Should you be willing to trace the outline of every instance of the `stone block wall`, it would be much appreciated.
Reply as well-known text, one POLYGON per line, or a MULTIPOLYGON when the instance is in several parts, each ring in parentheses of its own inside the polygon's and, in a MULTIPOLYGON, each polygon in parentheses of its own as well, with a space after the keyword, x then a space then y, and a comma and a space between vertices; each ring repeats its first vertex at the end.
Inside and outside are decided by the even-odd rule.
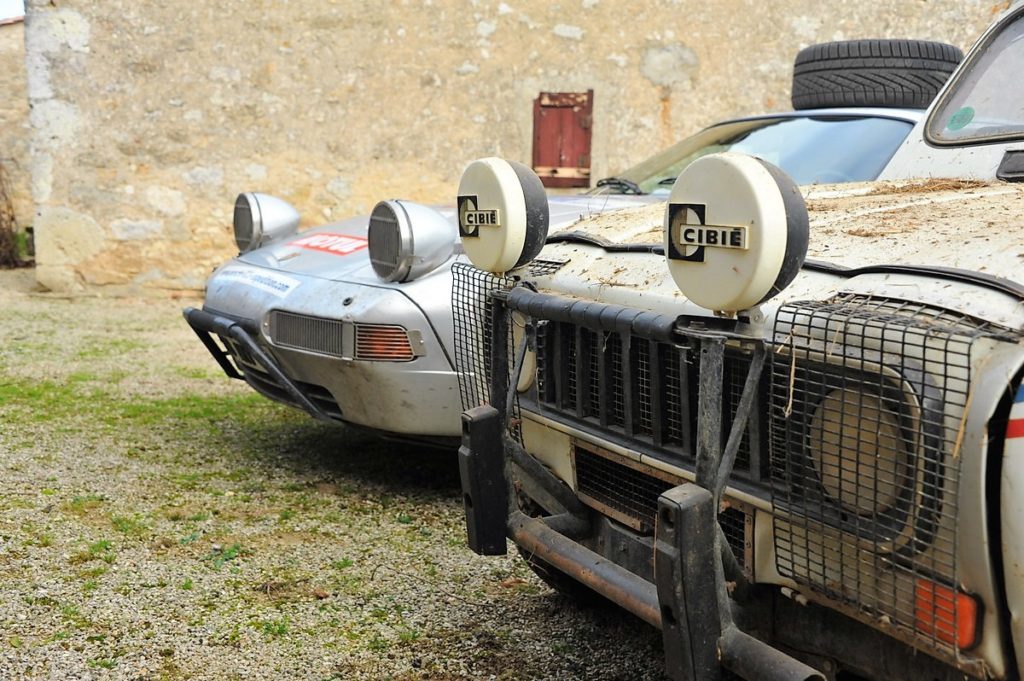
POLYGON ((24 34, 24 24, 20 20, 0 24, 0 161, 10 181, 16 219, 20 228, 32 224, 33 208, 30 191, 30 156, 29 151, 30 129, 25 63, 24 34))
POLYGON ((477 156, 496 155, 530 162, 533 100, 540 91, 594 91, 593 175, 608 175, 721 118, 787 108, 792 58, 800 47, 816 41, 868 37, 938 38, 967 48, 1001 7, 988 0, 777 2, 658 0, 625 3, 608 0, 405 0, 383 3, 372 0, 221 0, 217 2, 109 0, 28 0, 25 44, 28 97, 31 103, 31 178, 39 283, 52 290, 119 294, 199 289, 211 268, 234 253, 230 225, 232 200, 239 191, 254 190, 277 194, 297 205, 307 226, 369 210, 378 199, 399 197, 432 202, 451 201, 463 166, 477 156))

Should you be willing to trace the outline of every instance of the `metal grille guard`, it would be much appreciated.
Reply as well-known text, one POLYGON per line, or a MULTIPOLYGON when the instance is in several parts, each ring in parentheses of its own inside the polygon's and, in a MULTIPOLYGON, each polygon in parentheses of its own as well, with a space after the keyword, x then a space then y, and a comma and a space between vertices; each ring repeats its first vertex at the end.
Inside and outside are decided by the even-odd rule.
MULTIPOLYGON (((655 549, 655 581, 654 585, 572 539, 586 533, 590 519, 561 481, 525 453, 516 441, 507 435, 513 393, 531 335, 526 333, 513 358, 513 370, 509 375, 509 353, 498 343, 489 356, 491 405, 473 408, 463 413, 463 442, 459 456, 470 549, 485 556, 505 554, 505 537, 664 632, 667 671, 672 678, 690 681, 720 680, 722 666, 751 681, 824 681, 823 674, 739 629, 734 622, 726 579, 745 585, 717 520, 717 508, 731 471, 764 364, 763 340, 681 320, 671 321, 672 332, 702 340, 697 453, 697 484, 687 483, 667 491, 659 497, 655 549), (727 340, 754 341, 754 357, 745 383, 741 403, 724 448, 721 441, 723 359, 727 340), (520 511, 516 500, 517 486, 531 495, 545 495, 564 513, 533 519, 520 511)), ((576 307, 520 287, 490 294, 495 303, 489 329, 494 338, 507 337, 509 318, 505 310, 571 316, 578 322, 598 327, 641 326, 662 337, 668 330, 665 318, 643 318, 620 307, 594 303, 576 307)))
POLYGON ((318 420, 334 421, 311 400, 296 383, 286 376, 274 359, 257 344, 253 337, 254 329, 247 329, 244 323, 208 313, 204 310, 188 307, 183 310, 184 318, 229 378, 244 379, 244 375, 235 365, 228 354, 213 338, 214 334, 239 344, 266 373, 279 383, 298 406, 318 420))

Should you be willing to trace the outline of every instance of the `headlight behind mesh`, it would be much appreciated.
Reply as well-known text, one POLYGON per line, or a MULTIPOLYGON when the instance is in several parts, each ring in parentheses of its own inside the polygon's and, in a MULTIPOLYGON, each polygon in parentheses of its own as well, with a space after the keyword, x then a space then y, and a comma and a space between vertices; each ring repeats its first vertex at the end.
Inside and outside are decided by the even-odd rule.
POLYGON ((896 503, 906 472, 905 446, 901 439, 898 415, 891 413, 876 395, 845 388, 831 391, 817 407, 811 419, 808 437, 809 454, 826 494, 848 511, 869 516, 889 509, 896 503))

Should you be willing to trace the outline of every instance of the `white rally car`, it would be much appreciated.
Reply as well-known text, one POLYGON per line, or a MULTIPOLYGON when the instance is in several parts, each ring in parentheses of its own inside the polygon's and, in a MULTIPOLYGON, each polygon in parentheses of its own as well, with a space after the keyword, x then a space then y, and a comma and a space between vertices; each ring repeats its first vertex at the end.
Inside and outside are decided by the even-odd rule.
POLYGON ((684 168, 672 185, 667 203, 583 218, 573 228, 593 241, 542 244, 548 231, 538 184, 499 158, 471 163, 459 185, 459 205, 488 217, 486 226, 460 225, 470 264, 455 264, 457 351, 479 359, 464 379, 466 399, 460 460, 470 547, 482 554, 503 554, 510 538, 537 573, 559 590, 584 598, 598 594, 661 630, 668 676, 701 681, 735 675, 751 681, 1021 679, 1024 672, 1024 185, 1024 97, 1024 5, 1017 5, 986 32, 882 174, 891 180, 802 189, 770 162, 731 152, 704 157, 684 168), (533 256, 561 266, 540 273, 529 270, 533 256))

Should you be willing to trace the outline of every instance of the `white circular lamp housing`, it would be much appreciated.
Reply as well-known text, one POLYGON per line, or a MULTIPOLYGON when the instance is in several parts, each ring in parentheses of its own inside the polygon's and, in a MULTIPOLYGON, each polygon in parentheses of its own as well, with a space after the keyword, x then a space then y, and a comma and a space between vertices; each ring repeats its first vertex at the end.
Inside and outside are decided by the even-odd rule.
POLYGON ((682 293, 694 303, 710 310, 732 313, 751 308, 781 292, 798 273, 805 259, 808 243, 808 216, 803 197, 795 183, 780 169, 760 159, 738 153, 722 153, 702 157, 684 169, 673 185, 665 215, 665 251, 670 273, 682 293))
POLYGON ((475 267, 485 271, 502 274, 528 263, 538 255, 547 237, 549 222, 549 205, 541 181, 531 169, 522 164, 492 157, 474 161, 464 171, 458 189, 457 207, 459 232, 465 252, 475 267))
POLYGON ((246 253, 278 240, 288 237, 296 233, 300 222, 300 216, 297 210, 284 200, 267 194, 247 192, 238 195, 234 208, 233 226, 236 243, 241 253, 246 253))

